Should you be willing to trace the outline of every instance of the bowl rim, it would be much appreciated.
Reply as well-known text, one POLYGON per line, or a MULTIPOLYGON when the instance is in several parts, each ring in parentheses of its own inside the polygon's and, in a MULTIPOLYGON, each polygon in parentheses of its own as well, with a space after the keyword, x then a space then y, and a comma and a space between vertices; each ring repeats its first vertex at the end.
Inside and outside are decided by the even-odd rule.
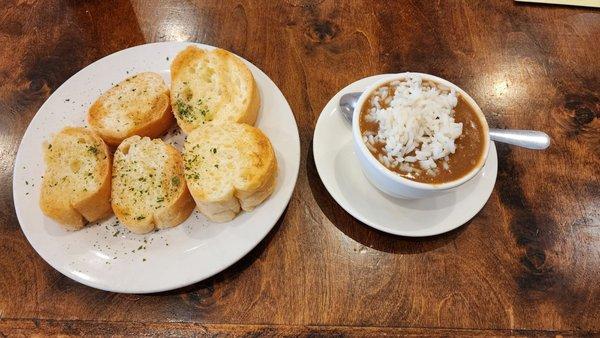
POLYGON ((357 101, 356 108, 357 113, 353 114, 352 123, 353 137, 359 148, 369 163, 387 178, 396 183, 422 190, 441 191, 454 188, 463 184, 475 177, 485 164, 489 153, 489 127, 486 118, 481 109, 474 99, 465 91, 460 87, 449 81, 431 74, 414 72, 404 72, 402 73, 390 74, 377 81, 365 89, 357 101), (363 142, 359 124, 360 113, 369 95, 382 85, 389 82, 406 78, 406 77, 420 75, 422 79, 431 81, 453 89, 463 97, 476 113, 483 127, 485 136, 484 141, 484 154, 480 158, 477 164, 468 173, 457 179, 451 181, 440 183, 427 183, 415 181, 399 175, 389 169, 376 159, 363 142))

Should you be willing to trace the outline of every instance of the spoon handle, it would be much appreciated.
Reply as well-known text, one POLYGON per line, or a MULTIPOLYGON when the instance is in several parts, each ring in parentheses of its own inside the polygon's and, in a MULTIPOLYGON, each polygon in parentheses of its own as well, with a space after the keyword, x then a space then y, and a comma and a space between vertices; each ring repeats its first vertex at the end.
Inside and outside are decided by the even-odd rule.
POLYGON ((530 149, 541 150, 548 148, 550 144, 550 137, 546 133, 532 130, 512 130, 494 129, 490 129, 489 133, 491 140, 514 145, 530 149))

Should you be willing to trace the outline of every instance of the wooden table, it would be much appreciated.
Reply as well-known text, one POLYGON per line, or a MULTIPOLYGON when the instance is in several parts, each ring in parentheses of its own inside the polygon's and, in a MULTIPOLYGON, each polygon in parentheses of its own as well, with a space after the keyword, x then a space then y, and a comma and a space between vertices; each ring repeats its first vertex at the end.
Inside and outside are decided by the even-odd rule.
POLYGON ((163 335, 213 334, 290 335, 317 333, 365 335, 402 334, 433 335, 506 335, 600 334, 600 13, 594 9, 517 4, 512 1, 196 1, 45 1, 19 0, 4 2, 0 11, 0 230, 0 335, 37 333, 163 335), (31 118, 52 92, 79 69, 108 54, 140 43, 187 39, 221 47, 245 57, 268 74, 287 97, 298 123, 302 146, 302 160, 297 187, 285 214, 267 238, 243 260, 213 278, 180 290, 147 296, 108 293, 83 286, 59 274, 39 257, 21 233, 12 202, 12 167, 19 142, 31 118), (432 238, 412 239, 390 236, 371 229, 352 218, 328 195, 315 169, 311 145, 314 126, 324 104, 343 86, 369 75, 410 70, 439 75, 463 87, 478 101, 492 127, 545 130, 554 140, 549 151, 535 152, 498 144, 499 170, 494 192, 482 211, 471 221, 454 232, 432 238))

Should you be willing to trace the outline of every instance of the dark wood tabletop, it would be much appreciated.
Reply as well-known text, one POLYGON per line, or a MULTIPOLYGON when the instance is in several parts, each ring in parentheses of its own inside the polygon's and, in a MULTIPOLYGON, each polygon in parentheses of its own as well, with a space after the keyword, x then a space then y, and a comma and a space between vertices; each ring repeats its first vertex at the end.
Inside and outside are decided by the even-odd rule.
POLYGON ((228 334, 275 335, 338 334, 379 336, 384 334, 447 335, 511 335, 600 334, 600 12, 591 8, 520 4, 509 0, 495 1, 172 1, 8 0, 0 8, 0 335, 43 333, 47 334, 152 335, 228 334), (150 295, 115 294, 85 287, 53 270, 29 245, 19 226, 12 201, 12 170, 18 146, 28 124, 45 100, 74 73, 98 59, 125 48, 153 41, 198 41, 233 51, 258 66, 278 85, 293 109, 301 139, 301 163, 297 186, 286 211, 267 238, 237 264, 212 278, 180 290, 150 295), (349 216, 328 194, 315 169, 311 143, 314 127, 322 108, 337 91, 353 81, 375 74, 406 71, 431 73, 450 80, 469 92, 482 108, 491 127, 544 130, 553 138, 547 151, 534 151, 498 144, 498 178, 490 199, 476 217, 456 231, 430 238, 414 239, 391 236, 372 229, 349 216))

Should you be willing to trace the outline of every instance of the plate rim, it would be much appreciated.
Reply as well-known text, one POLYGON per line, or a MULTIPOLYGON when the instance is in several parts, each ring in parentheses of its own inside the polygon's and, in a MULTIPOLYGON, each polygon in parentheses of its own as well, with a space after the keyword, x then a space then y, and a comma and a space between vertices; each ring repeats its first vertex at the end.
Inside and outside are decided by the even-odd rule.
MULTIPOLYGON (((331 186, 323 179, 322 168, 323 164, 319 165, 316 154, 318 146, 316 146, 317 138, 313 136, 312 144, 313 152, 313 156, 318 175, 326 189, 335 202, 353 217, 362 223, 370 227, 382 232, 401 237, 420 238, 429 237, 443 234, 461 227, 475 217, 483 208, 491 196, 497 177, 497 152, 494 142, 490 142, 489 153, 484 168, 492 162, 495 162, 495 168, 491 168, 494 177, 493 179, 494 183, 487 197, 474 209, 475 211, 472 216, 466 216, 461 218, 456 225, 446 226, 439 228, 432 228, 438 230, 430 231, 408 232, 380 225, 367 219, 350 205, 346 205, 337 193, 333 191, 331 186)), ((319 125, 331 109, 336 109, 335 107, 329 108, 331 105, 335 105, 335 99, 342 95, 342 93, 349 92, 351 87, 358 86, 360 82, 366 82, 365 89, 369 82, 374 82, 392 74, 377 74, 356 80, 344 87, 334 94, 330 100, 324 106, 316 122, 314 134, 319 130, 319 125)), ((475 177, 480 177, 484 172, 483 168, 475 177)), ((349 134, 353 131, 348 130, 349 134)))
MULTIPOLYGON (((208 279, 224 271, 245 257, 261 243, 273 229, 288 208, 291 199, 296 189, 301 161, 301 141, 298 126, 295 115, 287 99, 281 90, 269 76, 261 69, 246 59, 232 52, 236 56, 257 69, 275 91, 277 95, 281 95, 290 113, 295 132, 293 136, 296 144, 295 150, 296 154, 294 170, 290 174, 290 184, 291 188, 288 195, 283 198, 285 202, 280 210, 276 212, 277 216, 272 224, 266 227, 264 233, 260 234, 256 243, 249 246, 247 250, 243 250, 230 261, 214 271, 199 278, 193 278, 176 283, 172 283, 165 287, 145 288, 121 288, 84 279, 66 269, 42 255, 34 245, 30 236, 23 226, 21 212, 19 212, 17 193, 19 187, 15 178, 18 169, 22 164, 25 156, 22 152, 25 137, 28 133, 33 122, 40 118, 40 112, 63 86, 86 69, 95 65, 106 59, 137 48, 151 48, 155 46, 179 46, 183 48, 192 45, 207 49, 215 49, 219 47, 197 42, 187 41, 165 41, 140 44, 116 51, 100 58, 80 69, 59 85, 37 110, 25 129, 18 146, 13 165, 12 180, 12 190, 13 204, 20 230, 25 236, 29 244, 39 257, 54 269, 63 275, 79 283, 95 289, 117 293, 134 294, 148 294, 176 290, 208 279)), ((39 202, 32 201, 35 205, 39 202)))

